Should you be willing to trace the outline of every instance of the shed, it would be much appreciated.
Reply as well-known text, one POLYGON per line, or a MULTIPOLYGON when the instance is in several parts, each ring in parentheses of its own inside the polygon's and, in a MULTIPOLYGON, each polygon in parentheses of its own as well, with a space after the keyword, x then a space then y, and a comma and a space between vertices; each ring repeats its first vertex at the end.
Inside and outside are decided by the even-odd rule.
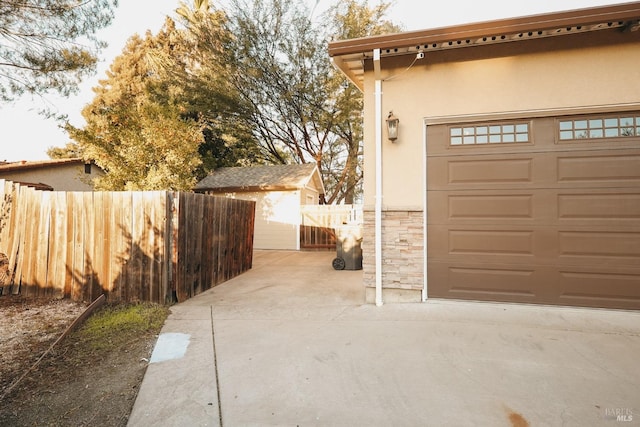
POLYGON ((344 74, 364 93, 364 283, 368 301, 381 305, 385 301, 425 301, 437 298, 640 309, 640 83, 640 2, 619 4, 334 42, 329 44, 329 55, 344 74), (388 138, 385 121, 391 113, 399 119, 397 140, 388 138))
POLYGON ((324 186, 317 165, 313 164, 274 165, 245 167, 229 167, 217 169, 197 184, 194 191, 214 195, 256 201, 254 249, 300 250, 301 205, 319 205, 320 196, 324 194, 324 186))

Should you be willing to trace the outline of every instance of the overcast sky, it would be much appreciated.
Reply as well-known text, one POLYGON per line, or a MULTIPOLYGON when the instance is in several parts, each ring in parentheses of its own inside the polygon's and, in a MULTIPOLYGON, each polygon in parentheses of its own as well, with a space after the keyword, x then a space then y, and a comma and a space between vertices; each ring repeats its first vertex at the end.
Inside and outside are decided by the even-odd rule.
MULTIPOLYGON (((403 25, 407 31, 440 27, 458 24, 483 21, 610 4, 623 3, 622 1, 590 0, 550 0, 524 1, 485 0, 481 2, 476 0, 449 0, 441 2, 418 2, 414 0, 395 0, 388 17, 394 22, 403 25)), ((116 12, 116 18, 110 27, 101 31, 100 37, 109 43, 109 47, 102 53, 97 73, 83 83, 77 96, 65 99, 50 95, 46 96, 47 103, 59 112, 67 114, 72 124, 82 126, 84 122, 80 112, 85 105, 91 102, 93 95, 91 88, 97 86, 98 80, 105 77, 105 72, 115 57, 121 53, 127 39, 135 33, 142 34, 148 29, 154 33, 158 31, 167 15, 174 16, 174 11, 179 4, 179 0, 121 0, 116 12)), ((0 104, 0 160, 14 161, 21 160, 47 160, 46 150, 52 146, 63 146, 70 140, 65 132, 59 129, 56 122, 42 117, 36 113, 44 104, 41 98, 24 97, 14 104, 0 104)), ((332 3, 327 0, 319 0, 318 12, 332 3)), ((371 4, 377 4, 377 0, 369 0, 371 4)))

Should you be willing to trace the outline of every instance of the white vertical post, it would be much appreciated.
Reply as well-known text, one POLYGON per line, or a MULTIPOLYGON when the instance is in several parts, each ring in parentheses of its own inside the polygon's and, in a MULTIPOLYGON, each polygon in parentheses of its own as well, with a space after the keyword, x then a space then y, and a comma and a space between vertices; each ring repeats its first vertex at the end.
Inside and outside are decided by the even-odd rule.
POLYGON ((382 112, 382 85, 380 61, 380 49, 374 49, 373 53, 375 80, 375 141, 376 147, 375 151, 376 157, 375 166, 376 170, 375 174, 376 176, 375 184, 376 188, 375 203, 375 302, 376 306, 383 306, 382 293, 382 229, 381 225, 382 217, 382 199, 383 195, 382 186, 382 125, 383 121, 382 112))
POLYGON ((427 258, 428 240, 427 230, 428 222, 428 195, 427 191, 428 187, 427 176, 427 121, 423 120, 423 172, 422 170, 423 194, 423 279, 422 302, 426 302, 428 298, 428 256, 427 258))

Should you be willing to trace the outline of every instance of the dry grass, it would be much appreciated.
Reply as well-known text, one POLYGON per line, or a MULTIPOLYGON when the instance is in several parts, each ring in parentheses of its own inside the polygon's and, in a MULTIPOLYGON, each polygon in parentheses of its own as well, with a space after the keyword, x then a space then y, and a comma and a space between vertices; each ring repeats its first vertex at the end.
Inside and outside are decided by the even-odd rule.
MULTIPOLYGON (((158 334, 169 312, 168 307, 151 304, 126 304, 101 307, 79 328, 59 343, 0 403, 0 425, 23 426, 81 426, 96 425, 125 426, 134 402, 158 334)), ((0 296, 0 329, 10 330, 11 334, 2 334, 0 344, 4 364, 0 362, 1 384, 0 397, 9 385, 34 363, 84 310, 86 306, 65 300, 33 301, 14 298, 9 301, 0 296)))

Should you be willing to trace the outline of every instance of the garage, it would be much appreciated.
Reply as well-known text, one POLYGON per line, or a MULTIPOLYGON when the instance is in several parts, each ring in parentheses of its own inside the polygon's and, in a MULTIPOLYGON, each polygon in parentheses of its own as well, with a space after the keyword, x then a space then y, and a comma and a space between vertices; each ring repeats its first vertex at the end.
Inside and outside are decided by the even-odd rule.
POLYGON ((387 302, 424 302, 441 298, 640 310, 640 84, 640 1, 517 17, 332 42, 328 49, 334 63, 364 94, 363 280, 366 300, 379 306, 387 302))
POLYGON ((428 297, 636 309, 640 308, 640 111, 629 112, 485 121, 427 125, 427 172, 428 240, 428 297))

